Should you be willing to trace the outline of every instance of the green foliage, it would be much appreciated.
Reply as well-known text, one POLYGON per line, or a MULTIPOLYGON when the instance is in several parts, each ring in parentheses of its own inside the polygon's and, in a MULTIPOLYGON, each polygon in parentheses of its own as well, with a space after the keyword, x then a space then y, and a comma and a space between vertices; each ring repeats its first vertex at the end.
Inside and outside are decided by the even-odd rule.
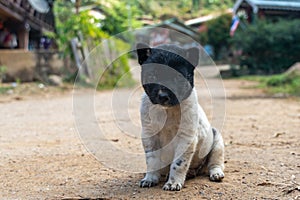
POLYGON ((233 5, 235 1, 236 0, 200 0, 200 10, 202 10, 202 12, 208 13, 212 11, 219 11, 223 9, 231 8, 233 5))
MULTIPOLYGON (((90 51, 96 47, 105 39, 109 38, 111 33, 109 29, 104 29, 105 23, 103 20, 97 19, 88 13, 90 11, 82 11, 77 14, 75 12, 75 5, 69 1, 61 0, 55 0, 54 10, 56 18, 56 29, 57 33, 55 37, 57 43, 59 48, 64 54, 64 56, 72 57, 72 52, 70 44, 71 39, 78 36, 79 31, 82 34, 84 41, 83 45, 87 47, 90 51)), ((124 55, 112 64, 107 70, 102 77, 105 81, 100 82, 98 88, 111 88, 115 86, 118 86, 117 83, 122 74, 129 71, 128 59, 128 55, 124 55)), ((107 22, 111 26, 117 26, 121 24, 126 20, 121 21, 122 16, 116 14, 122 10, 118 10, 120 5, 116 4, 117 6, 111 8, 109 12, 115 15, 105 16, 111 20, 107 22)), ((124 49, 126 45, 123 41, 117 39, 115 42, 117 44, 114 46, 110 46, 108 51, 111 53, 115 53, 119 51, 119 49, 124 49)), ((68 81, 75 81, 75 74, 73 75, 69 75, 63 80, 68 81)), ((121 29, 116 29, 110 30, 113 31, 121 31, 125 30, 129 26, 121 25, 121 29)), ((132 77, 129 75, 125 77, 127 77, 127 82, 132 81, 132 77)), ((95 1, 95 6, 97 6, 97 2, 95 1)), ((88 61, 91 62, 97 62, 96 60, 94 61, 88 61)))
POLYGON ((269 92, 272 93, 280 93, 293 95, 298 96, 300 96, 300 74, 292 73, 289 74, 285 73, 283 74, 268 76, 253 76, 243 77, 243 79, 254 81, 258 81, 260 83, 257 87, 265 89, 269 92))
MULTIPOLYGON (((111 63, 108 63, 113 59, 111 58, 106 60, 102 60, 105 64, 107 67, 104 72, 102 68, 98 70, 102 70, 98 73, 102 75, 98 84, 98 89, 110 89, 116 87, 128 87, 134 85, 135 82, 133 81, 132 76, 130 72, 130 67, 128 61, 128 54, 126 54, 121 55, 121 53, 122 52, 129 52, 130 50, 130 46, 122 41, 118 39, 114 38, 112 38, 108 41, 108 45, 109 49, 115 51, 115 55, 120 55, 118 58, 111 63)), ((107 48, 102 50, 107 51, 107 48)))
POLYGON ((3 65, 0 65, 0 94, 6 94, 7 92, 8 91, 14 88, 11 86, 5 86, 1 85, 2 81, 5 77, 7 71, 7 67, 3 65))
POLYGON ((208 32, 202 34, 201 36, 202 38, 202 42, 212 45, 214 48, 215 57, 217 60, 222 59, 221 51, 223 47, 228 47, 229 45, 230 40, 229 29, 231 22, 231 18, 232 18, 230 14, 224 14, 212 20, 207 23, 208 32))
POLYGON ((155 19, 161 19, 165 16, 169 16, 176 17, 183 20, 201 16, 208 14, 214 11, 219 12, 225 9, 232 7, 235 0, 169 0, 165 1, 149 0, 131 0, 133 4, 137 5, 144 15, 151 15, 155 19))
POLYGON ((9 86, 1 86, 0 84, 0 94, 7 94, 8 91, 13 89, 13 87, 9 86))
POLYGON ((117 87, 130 87, 134 85, 135 83, 130 72, 130 68, 128 64, 127 57, 127 55, 122 55, 110 65, 107 69, 103 74, 100 80, 97 88, 100 89, 109 89, 117 87), (118 66, 123 65, 123 68, 118 66))
POLYGON ((3 65, 0 65, 0 84, 5 77, 7 71, 7 67, 3 65))
POLYGON ((136 19, 142 14, 141 12, 136 5, 131 3, 131 1, 111 1, 111 2, 107 4, 102 4, 101 1, 98 5, 104 12, 106 16, 106 17, 101 23, 103 24, 101 28, 106 32, 112 35, 119 34, 117 33, 123 32, 129 29, 133 29, 138 28, 142 26, 141 22, 136 19))
POLYGON ((66 55, 70 55, 71 53, 70 40, 75 37, 77 37, 79 31, 82 33, 84 38, 93 42, 90 44, 90 49, 96 46, 100 43, 102 39, 110 37, 109 35, 103 31, 97 25, 101 22, 95 18, 86 11, 81 12, 77 14, 74 13, 74 6, 73 4, 63 0, 56 0, 55 3, 54 10, 56 18, 56 30, 57 32, 56 37, 56 41, 60 50, 66 55))
POLYGON ((299 61, 300 43, 300 20, 281 20, 275 23, 271 23, 266 21, 260 21, 253 25, 248 26, 245 31, 239 30, 235 35, 232 40, 235 49, 242 49, 243 53, 240 60, 240 66, 247 66, 251 74, 257 74, 261 73, 266 74, 280 73, 284 71, 297 61, 299 61))
MULTIPOLYGON (((128 0, 124 1, 114 0, 94 0, 80 1, 82 6, 92 5, 99 8, 106 17, 101 20, 97 19, 90 15, 88 11, 82 11, 76 15, 75 10, 75 4, 68 0, 56 0, 54 3, 54 11, 56 19, 56 30, 57 34, 54 35, 50 33, 46 34, 55 39, 60 51, 62 52, 65 57, 71 57, 72 53, 70 45, 70 40, 78 35, 78 32, 82 33, 85 42, 81 45, 86 45, 91 50, 103 41, 103 39, 109 38, 110 36, 130 29, 141 27, 141 23, 139 19, 143 16, 148 15, 153 16, 153 20, 158 19, 164 16, 175 16, 181 19, 185 19, 202 15, 207 11, 224 9, 232 6, 232 0, 199 0, 199 8, 195 8, 195 4, 198 4, 197 0, 193 1, 189 0, 176 0, 167 1, 145 0, 128 0)), ((108 88, 116 86, 131 85, 131 76, 128 75, 126 81, 120 82, 119 80, 124 74, 129 74, 128 56, 124 55, 111 64, 107 71, 105 71, 98 88, 108 88)), ((120 41, 115 46, 111 47, 110 51, 119 52, 118 48, 122 46, 124 42, 120 41)), ((65 79, 70 81, 75 79, 72 75, 65 79)), ((224 42, 223 38, 216 38, 220 41, 217 45, 224 42)), ((215 27, 221 25, 226 26, 222 22, 218 25, 211 25, 215 27)), ((228 25, 226 31, 220 31, 228 33, 228 25)))

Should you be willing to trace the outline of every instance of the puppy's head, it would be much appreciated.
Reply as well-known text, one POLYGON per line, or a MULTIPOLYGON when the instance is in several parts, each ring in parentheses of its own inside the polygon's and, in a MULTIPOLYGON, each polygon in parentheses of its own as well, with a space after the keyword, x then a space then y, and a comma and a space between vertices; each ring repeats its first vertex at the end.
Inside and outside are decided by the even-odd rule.
POLYGON ((142 68, 141 78, 143 87, 146 93, 153 104, 159 104, 166 107, 175 106, 185 99, 188 98, 191 93, 194 86, 194 68, 198 65, 199 53, 199 49, 195 48, 185 49, 181 48, 176 45, 161 45, 151 49, 147 44, 138 43, 137 46, 138 61, 142 68))

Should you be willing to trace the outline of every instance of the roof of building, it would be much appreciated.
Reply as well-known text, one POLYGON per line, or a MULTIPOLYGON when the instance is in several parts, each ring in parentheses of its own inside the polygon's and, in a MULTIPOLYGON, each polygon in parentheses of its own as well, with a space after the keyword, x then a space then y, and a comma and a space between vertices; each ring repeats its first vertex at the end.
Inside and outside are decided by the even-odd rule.
POLYGON ((218 17, 222 15, 223 14, 227 14, 232 13, 232 9, 228 9, 225 11, 221 12, 213 13, 209 15, 203 16, 196 18, 188 20, 184 22, 185 25, 192 26, 194 25, 203 23, 209 21, 218 17))
POLYGON ((285 10, 296 11, 300 11, 300 0, 238 0, 235 4, 233 10, 235 14, 239 8, 244 2, 249 4, 253 9, 253 12, 257 13, 259 9, 279 10, 285 10))
POLYGON ((160 23, 154 25, 154 27, 158 27, 169 28, 185 34, 188 35, 196 40, 198 40, 199 36, 199 33, 190 27, 186 25, 181 21, 176 18, 172 18, 167 20, 166 20, 160 23))

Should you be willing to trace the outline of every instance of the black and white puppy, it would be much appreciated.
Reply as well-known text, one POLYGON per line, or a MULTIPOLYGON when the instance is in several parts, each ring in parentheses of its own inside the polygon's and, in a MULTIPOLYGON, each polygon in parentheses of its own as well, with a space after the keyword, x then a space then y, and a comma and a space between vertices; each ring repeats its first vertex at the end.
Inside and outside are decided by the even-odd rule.
POLYGON ((142 142, 146 155, 147 173, 140 183, 140 187, 151 187, 157 185, 161 177, 168 175, 168 179, 162 188, 165 190, 181 190, 187 177, 193 177, 207 170, 212 181, 221 181, 224 177, 224 146, 222 136, 216 129, 212 128, 204 112, 198 102, 196 91, 194 87, 194 69, 198 65, 199 55, 199 48, 183 49, 176 45, 162 45, 152 48, 145 44, 139 43, 137 47, 138 61, 142 68, 141 77, 142 83, 145 93, 143 96, 140 110, 142 127, 142 142))

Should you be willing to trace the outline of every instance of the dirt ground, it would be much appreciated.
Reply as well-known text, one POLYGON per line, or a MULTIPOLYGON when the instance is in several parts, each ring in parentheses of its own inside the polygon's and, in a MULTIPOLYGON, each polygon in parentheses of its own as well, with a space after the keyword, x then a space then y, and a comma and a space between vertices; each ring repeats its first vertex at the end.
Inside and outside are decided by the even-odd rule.
MULTIPOLYGON (((154 188, 139 188, 138 183, 143 177, 143 173, 131 173, 107 168, 90 154, 86 149, 79 138, 75 126, 72 107, 72 92, 69 88, 62 91, 47 90, 33 94, 5 95, 0 96, 0 199, 162 199, 296 199, 300 200, 300 100, 296 98, 278 98, 269 96, 259 90, 249 88, 253 83, 240 80, 224 80, 227 97, 226 104, 226 117, 222 132, 225 142, 226 153, 225 158, 225 179, 219 183, 210 182, 207 176, 202 176, 186 181, 184 188, 178 192, 162 191, 163 182, 154 188)), ((95 105, 98 124, 109 127, 113 125, 109 117, 101 117, 109 109, 104 107, 101 102, 108 101, 112 91, 96 92, 96 101, 95 105)), ((139 120, 137 99, 130 106, 133 120, 139 120)), ((116 144, 122 143, 122 138, 114 134, 116 144)), ((140 144, 139 138, 132 138, 134 145, 140 144)), ((131 89, 122 89, 126 93, 131 89)))

